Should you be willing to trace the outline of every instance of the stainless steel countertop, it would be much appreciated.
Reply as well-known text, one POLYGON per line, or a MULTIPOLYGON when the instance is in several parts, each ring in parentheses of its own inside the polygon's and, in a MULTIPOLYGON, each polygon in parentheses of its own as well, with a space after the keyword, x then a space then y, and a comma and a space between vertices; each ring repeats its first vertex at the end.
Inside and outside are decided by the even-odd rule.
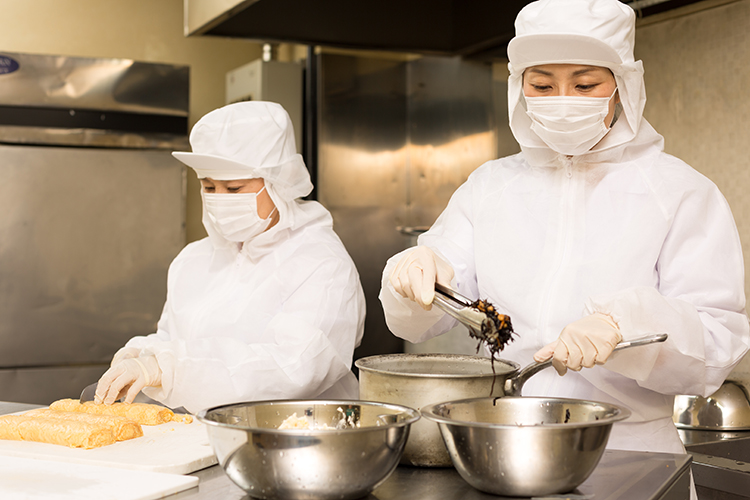
MULTIPOLYGON (((595 471, 576 491, 565 498, 573 498, 604 500, 627 499, 650 500, 665 499, 676 500, 689 498, 689 477, 690 455, 678 455, 607 450, 595 471)), ((496 500, 500 497, 483 493, 473 488, 463 480, 454 468, 424 468, 399 466, 386 481, 363 500, 496 500)), ((200 479, 199 487, 168 497, 170 500, 248 500, 246 493, 230 481, 218 465, 190 474, 200 479)))
POLYGON ((720 431, 689 429, 679 429, 680 437, 685 445, 687 450, 693 457, 692 470, 698 492, 707 498, 750 498, 750 430, 736 431, 720 431))
POLYGON ((750 438, 750 430, 721 431, 690 429, 677 429, 682 441, 686 448, 699 444, 719 442, 741 439, 746 439, 750 438))
MULTIPOLYGON (((566 497, 573 498, 604 500, 626 499, 652 500, 689 500, 689 470, 691 462, 690 455, 636 452, 613 450, 607 450, 593 473, 577 490, 566 497)), ((416 498, 422 500, 496 500, 500 497, 482 493, 468 485, 453 468, 423 468, 399 466, 389 478, 364 500, 410 500, 416 498)), ((250 500, 249 496, 226 476, 221 467, 217 465, 189 474, 200 479, 199 487, 166 497, 170 500, 250 500)), ((38 405, 0 402, 0 414, 12 413, 38 407, 38 405)))

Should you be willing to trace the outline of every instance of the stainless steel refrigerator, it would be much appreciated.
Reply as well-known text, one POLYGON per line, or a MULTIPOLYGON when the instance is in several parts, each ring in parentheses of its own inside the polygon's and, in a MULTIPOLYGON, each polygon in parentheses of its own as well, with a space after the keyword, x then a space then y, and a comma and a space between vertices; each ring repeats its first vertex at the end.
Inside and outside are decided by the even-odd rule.
POLYGON ((187 150, 189 67, 146 63, 120 59, 90 59, 0 52, 0 400, 45 404, 62 397, 77 397, 83 387, 96 381, 106 369, 113 353, 131 337, 154 332, 166 297, 166 277, 169 264, 185 244, 185 172, 182 164, 171 157, 171 150, 187 150))

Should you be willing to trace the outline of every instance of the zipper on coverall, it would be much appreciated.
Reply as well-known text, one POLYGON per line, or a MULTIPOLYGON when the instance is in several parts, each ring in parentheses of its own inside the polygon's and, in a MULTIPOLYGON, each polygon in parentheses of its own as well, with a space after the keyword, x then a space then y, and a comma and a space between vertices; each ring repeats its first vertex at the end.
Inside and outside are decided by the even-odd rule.
MULTIPOLYGON (((548 343, 543 335, 548 328, 550 313, 559 285, 560 271, 569 260, 573 241, 571 234, 574 223, 575 209, 575 182, 573 168, 573 159, 561 155, 560 160, 563 164, 564 176, 560 199, 557 236, 557 241, 553 255, 554 263, 545 282, 543 298, 538 318, 539 343, 544 346, 548 343)), ((556 339, 560 332, 555 332, 556 339)))

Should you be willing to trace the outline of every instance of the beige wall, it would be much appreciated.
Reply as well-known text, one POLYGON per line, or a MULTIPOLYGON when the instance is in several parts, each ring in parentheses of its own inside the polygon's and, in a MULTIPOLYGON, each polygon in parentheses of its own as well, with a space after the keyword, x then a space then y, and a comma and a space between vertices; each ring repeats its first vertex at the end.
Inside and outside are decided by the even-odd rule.
MULTIPOLYGON (((750 96, 746 87, 750 78, 750 0, 742 0, 730 3, 709 0, 696 5, 710 8, 687 15, 637 27, 636 57, 644 61, 647 96, 645 116, 665 138, 667 152, 681 158, 715 182, 724 194, 732 208, 742 242, 746 268, 750 276, 750 168, 748 162, 748 124, 750 120, 750 96)), ((746 357, 736 372, 750 374, 750 357, 746 357)), ((746 279, 746 294, 750 297, 750 280, 746 279)))
MULTIPOLYGON (((183 37, 183 0, 0 0, 0 10, 3 22, 0 31, 0 51, 20 52, 71 56, 124 58, 153 62, 190 65, 190 127, 202 115, 224 104, 224 76, 227 71, 260 57, 262 48, 259 44, 246 41, 206 37, 188 38, 183 37)), ((191 170, 188 175, 187 242, 205 236, 200 217, 201 211, 199 185, 191 170)))

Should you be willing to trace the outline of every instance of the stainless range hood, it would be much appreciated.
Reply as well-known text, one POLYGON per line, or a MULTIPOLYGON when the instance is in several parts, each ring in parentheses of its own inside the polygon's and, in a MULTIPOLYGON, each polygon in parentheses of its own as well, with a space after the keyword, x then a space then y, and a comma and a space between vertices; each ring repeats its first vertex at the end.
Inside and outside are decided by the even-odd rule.
MULTIPOLYGON (((210 35, 245 38, 267 42, 283 42, 359 49, 401 51, 440 55, 457 55, 481 58, 505 57, 505 47, 513 35, 515 15, 530 0, 243 0, 185 0, 185 36, 210 35)), ((694 3, 699 0, 628 0, 641 18, 694 3)))

